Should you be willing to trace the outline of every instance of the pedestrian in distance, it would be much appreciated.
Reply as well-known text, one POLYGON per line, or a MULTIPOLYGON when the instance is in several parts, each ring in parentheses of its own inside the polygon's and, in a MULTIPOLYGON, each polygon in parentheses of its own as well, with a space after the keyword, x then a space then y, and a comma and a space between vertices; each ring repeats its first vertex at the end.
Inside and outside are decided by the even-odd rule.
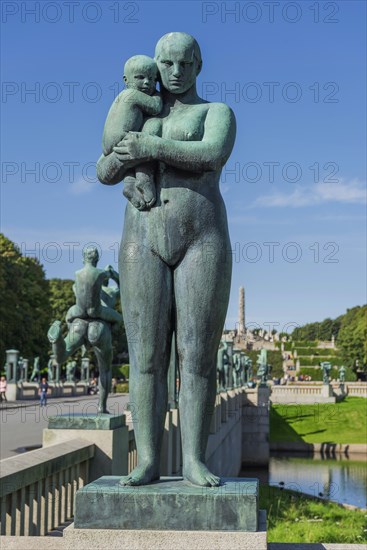
POLYGON ((7 388, 7 383, 6 378, 3 374, 0 378, 0 402, 4 401, 7 402, 6 394, 7 388))
POLYGON ((49 387, 46 377, 42 377, 39 387, 38 393, 40 397, 40 406, 43 407, 47 405, 47 395, 49 387))

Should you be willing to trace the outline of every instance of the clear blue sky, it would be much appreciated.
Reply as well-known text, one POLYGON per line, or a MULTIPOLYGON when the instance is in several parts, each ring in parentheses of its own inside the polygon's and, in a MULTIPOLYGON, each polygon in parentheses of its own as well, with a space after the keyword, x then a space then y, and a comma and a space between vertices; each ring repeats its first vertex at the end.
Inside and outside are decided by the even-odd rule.
POLYGON ((202 49, 204 63, 197 90, 209 100, 226 102, 233 108, 239 125, 235 149, 223 173, 221 185, 228 213, 234 260, 231 298, 227 321, 228 329, 236 323, 239 285, 245 285, 247 322, 278 323, 275 327, 333 317, 366 300, 365 212, 366 208, 365 73, 366 5, 365 1, 329 2, 246 2, 118 2, 109 0, 102 2, 2 2, 2 231, 26 251, 36 250, 48 277, 72 278, 81 261, 81 247, 90 241, 99 243, 103 252, 101 264, 116 263, 125 207, 121 186, 107 187, 96 183, 93 164, 100 155, 104 119, 121 82, 123 62, 137 52, 153 56, 156 40, 168 31, 185 31, 196 37, 202 49))

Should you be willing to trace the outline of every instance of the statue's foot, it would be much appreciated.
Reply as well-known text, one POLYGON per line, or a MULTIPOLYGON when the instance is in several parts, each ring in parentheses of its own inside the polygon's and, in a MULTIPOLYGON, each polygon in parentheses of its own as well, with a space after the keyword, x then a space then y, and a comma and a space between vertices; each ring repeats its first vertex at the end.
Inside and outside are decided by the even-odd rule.
POLYGON ((106 409, 108 408, 99 406, 98 409, 98 414, 110 414, 110 412, 106 409))
POLYGON ((58 340, 62 339, 62 331, 61 327, 62 325, 61 321, 55 320, 52 324, 47 334, 49 341, 53 344, 57 342, 58 340))
POLYGON ((142 194, 145 204, 148 209, 152 207, 156 201, 156 192, 155 188, 154 183, 149 180, 148 181, 142 182, 137 183, 136 187, 141 194, 142 194))
POLYGON ((184 466, 183 471, 183 477, 190 482, 195 485, 211 487, 220 486, 220 477, 214 475, 210 471, 203 463, 197 460, 194 460, 189 462, 184 466))
POLYGON ((135 178, 133 178, 133 181, 126 181, 126 178, 124 183, 123 194, 132 204, 136 208, 140 211, 146 209, 146 203, 143 197, 136 187, 135 182, 135 178))
POLYGON ((128 486, 146 485, 154 481, 159 479, 159 467, 156 466, 156 464, 146 463, 142 463, 135 468, 130 474, 121 478, 119 482, 121 485, 128 486))

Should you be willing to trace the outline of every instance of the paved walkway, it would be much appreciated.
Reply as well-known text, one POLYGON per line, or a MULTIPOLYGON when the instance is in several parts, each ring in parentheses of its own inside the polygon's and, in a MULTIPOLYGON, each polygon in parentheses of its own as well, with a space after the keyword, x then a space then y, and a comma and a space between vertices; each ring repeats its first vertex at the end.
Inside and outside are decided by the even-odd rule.
MULTIPOLYGON (((42 446, 42 432, 44 428, 47 428, 49 416, 54 416, 77 413, 82 414, 96 414, 98 407, 98 396, 79 396, 75 397, 70 397, 50 398, 46 407, 40 407, 39 402, 34 400, 21 402, 3 403, 0 407, 0 460, 17 455, 22 452, 42 446)), ((122 414, 127 411, 128 394, 111 394, 108 399, 108 408, 111 414, 122 414)))

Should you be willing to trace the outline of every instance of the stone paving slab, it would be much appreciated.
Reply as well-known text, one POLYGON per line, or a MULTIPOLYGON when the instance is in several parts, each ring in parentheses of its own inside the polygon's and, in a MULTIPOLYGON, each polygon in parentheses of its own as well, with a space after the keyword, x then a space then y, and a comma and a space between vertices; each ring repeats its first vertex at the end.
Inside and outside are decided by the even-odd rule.
MULTIPOLYGON (((98 532, 104 537, 100 540, 94 536, 92 541, 84 534, 84 530, 73 530, 73 526, 69 526, 66 537, 27 537, 5 536, 0 537, 0 550, 76 550, 102 549, 141 550, 190 550, 194 549, 201 550, 253 550, 266 550, 266 542, 264 547, 264 533, 245 533, 251 537, 244 538, 242 532, 243 541, 239 538, 236 545, 236 537, 232 537, 230 546, 228 540, 217 538, 218 533, 196 532, 172 532, 166 532, 170 537, 169 541, 164 538, 164 533, 158 531, 146 532, 144 537, 144 532, 130 531, 125 531, 125 541, 122 537, 120 542, 114 541, 108 535, 113 533, 103 530, 94 531, 95 536, 98 532), (74 538, 75 531, 79 531, 79 537, 74 538), (135 536, 135 543, 130 537, 135 536), (136 537, 137 532, 140 536, 136 537)), ((347 544, 319 543, 313 544, 297 543, 269 543, 267 550, 366 550, 366 545, 360 544, 347 544)), ((219 535, 231 535, 232 533, 223 533, 219 535)))

